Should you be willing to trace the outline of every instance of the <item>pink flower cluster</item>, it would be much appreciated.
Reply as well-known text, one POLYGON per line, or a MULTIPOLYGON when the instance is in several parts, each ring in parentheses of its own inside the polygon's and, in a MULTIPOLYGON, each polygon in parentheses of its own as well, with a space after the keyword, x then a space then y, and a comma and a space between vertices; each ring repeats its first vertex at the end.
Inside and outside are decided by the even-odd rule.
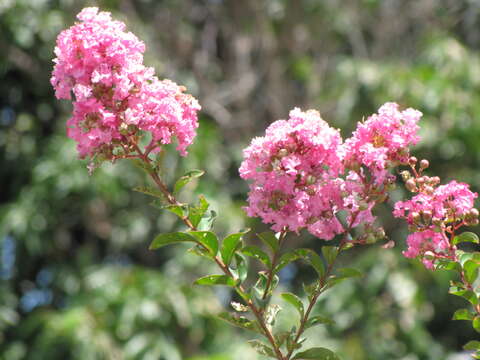
POLYGON ((433 269, 436 258, 454 258, 455 247, 448 238, 454 236, 456 230, 465 225, 472 225, 478 223, 478 212, 474 207, 474 201, 478 195, 472 192, 467 184, 453 181, 445 185, 434 187, 440 179, 423 176, 415 171, 415 177, 407 180, 407 184, 411 191, 419 193, 407 201, 400 201, 395 204, 394 216, 406 219, 413 232, 407 238, 408 249, 403 252, 405 256, 411 258, 420 257, 427 268, 433 269))
POLYGON ((267 128, 265 136, 253 139, 251 145, 244 150, 244 160, 240 168, 240 176, 247 180, 251 180, 247 211, 248 216, 260 216, 265 223, 270 223, 275 231, 288 230, 297 232, 304 228, 317 237, 328 240, 350 228, 362 224, 369 228, 376 218, 371 213, 374 205, 385 200, 387 190, 393 183, 395 177, 388 172, 388 167, 408 159, 408 146, 416 142, 417 122, 421 114, 411 108, 400 113, 396 104, 388 103, 381 107, 378 115, 373 115, 367 122, 360 124, 354 135, 343 144, 339 132, 328 125, 320 116, 318 112, 311 110, 304 112, 297 108, 291 111, 289 119, 276 121, 267 128), (343 210, 347 213, 346 225, 342 225, 338 218, 339 212, 343 210), (369 178, 367 168, 374 175, 369 178))
POLYGON ((377 184, 383 183, 388 175, 387 168, 406 163, 409 157, 409 146, 416 144, 419 139, 417 132, 419 128, 417 123, 423 114, 415 109, 409 108, 400 112, 398 104, 389 102, 380 107, 378 114, 373 114, 364 122, 359 123, 357 128, 351 137, 345 141, 345 162, 347 167, 355 169, 363 165, 370 171, 377 184))
POLYGON ((162 144, 169 144, 175 136, 178 142, 177 150, 183 155, 195 136, 198 125, 196 112, 201 109, 196 99, 184 93, 185 89, 168 80, 160 81, 154 74, 154 70, 143 65, 144 44, 132 32, 126 32, 124 23, 112 20, 109 12, 98 12, 98 8, 85 8, 77 15, 80 22, 59 34, 55 50, 56 56, 51 82, 55 89, 57 98, 70 99, 74 94, 73 115, 68 122, 67 135, 78 142, 78 150, 81 157, 100 155, 111 159, 116 151, 125 154, 131 152, 130 145, 143 134, 148 134, 150 138, 149 151, 158 151, 162 144))

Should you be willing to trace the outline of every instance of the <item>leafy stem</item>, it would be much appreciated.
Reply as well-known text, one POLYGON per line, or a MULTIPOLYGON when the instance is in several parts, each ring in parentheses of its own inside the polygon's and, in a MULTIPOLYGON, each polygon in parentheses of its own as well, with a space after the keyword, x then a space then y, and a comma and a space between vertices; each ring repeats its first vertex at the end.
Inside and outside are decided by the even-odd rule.
MULTIPOLYGON (((241 284, 236 284, 234 288, 238 295, 242 298, 257 320, 264 335, 271 345, 278 360, 287 360, 282 353, 266 323, 264 318, 262 309, 256 306, 250 298, 247 292, 241 284)), ((142 152, 138 145, 134 143, 134 147, 138 154, 138 158, 146 164, 144 168, 155 183, 169 204, 179 206, 181 205, 162 180, 156 171, 148 154, 148 152, 142 152)), ((216 255, 213 259, 223 273, 229 277, 234 278, 234 277, 228 266, 222 260, 220 256, 216 255)), ((185 225, 193 231, 196 231, 197 229, 187 216, 182 216, 181 218, 185 225)), ((270 273, 267 289, 271 286, 273 275, 273 269, 270 273)), ((208 250, 204 244, 197 242, 197 244, 205 250, 208 250)), ((285 238, 286 231, 282 232, 281 239, 285 238)), ((277 262, 275 254, 273 263, 277 262)))

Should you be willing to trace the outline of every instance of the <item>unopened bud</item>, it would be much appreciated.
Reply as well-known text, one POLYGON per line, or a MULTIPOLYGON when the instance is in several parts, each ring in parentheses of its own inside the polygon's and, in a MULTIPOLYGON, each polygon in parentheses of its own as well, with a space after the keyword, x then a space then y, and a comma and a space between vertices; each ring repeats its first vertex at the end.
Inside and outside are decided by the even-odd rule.
POLYGON ((417 182, 420 186, 421 185, 425 184, 426 180, 426 179, 423 175, 421 178, 420 176, 417 180, 417 182))
POLYGON ((420 162, 420 167, 421 169, 425 169, 429 167, 429 161, 425 159, 422 159, 420 162))
POLYGON ((409 171, 405 170, 401 172, 402 179, 405 181, 409 180, 411 177, 411 173, 409 171))
POLYGON ((476 219, 472 219, 470 223, 468 224, 471 226, 475 226, 479 224, 479 220, 477 217, 476 219))
POLYGON ((414 212, 411 214, 412 216, 413 221, 415 224, 419 224, 421 220, 421 217, 419 213, 418 212, 414 212))
POLYGON ((308 175, 306 181, 307 185, 313 185, 316 181, 317 180, 315 176, 311 175, 308 175))
POLYGON ((284 157, 288 155, 288 150, 283 148, 279 150, 278 153, 278 157, 280 157, 280 158, 284 157))
POLYGON ((415 166, 417 162, 418 161, 416 157, 413 156, 409 158, 408 162, 411 166, 415 166))
POLYGON ((470 216, 473 218, 478 218, 479 216, 479 212, 476 208, 472 208, 469 212, 470 216))
POLYGON ((428 195, 432 195, 434 191, 433 187, 429 186, 425 186, 424 188, 424 192, 428 195))
POLYGON ((412 192, 414 192, 418 189, 416 189, 416 184, 414 179, 412 178, 408 180, 405 184, 405 185, 407 189, 408 190, 412 192))
POLYGON ((365 240, 367 244, 372 244, 376 242, 377 240, 376 236, 374 234, 370 233, 369 233, 366 238, 365 240))
POLYGON ((375 233, 375 235, 377 239, 381 239, 385 238, 385 230, 382 228, 378 228, 375 233))
POLYGON ((364 211, 364 210, 368 209, 368 203, 366 201, 362 200, 360 202, 359 200, 358 206, 359 204, 359 209, 360 211, 364 211))
POLYGON ((433 176, 435 177, 431 177, 430 180, 431 184, 434 185, 438 185, 440 182, 440 178, 437 176, 433 176))
POLYGON ((430 211, 423 211, 422 214, 422 216, 424 223, 428 225, 432 219, 432 212, 430 211))

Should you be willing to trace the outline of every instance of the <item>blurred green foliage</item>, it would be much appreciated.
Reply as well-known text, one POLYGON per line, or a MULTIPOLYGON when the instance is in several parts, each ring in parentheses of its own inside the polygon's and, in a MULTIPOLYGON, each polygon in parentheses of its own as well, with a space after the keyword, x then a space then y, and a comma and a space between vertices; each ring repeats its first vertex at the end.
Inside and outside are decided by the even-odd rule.
MULTIPOLYGON (((213 292, 189 286, 195 278, 208 273, 207 264, 185 253, 182 246, 149 253, 146 247, 155 234, 178 227, 173 215, 160 214, 148 204, 146 197, 129 189, 148 181, 130 163, 106 164, 89 178, 85 161, 77 160, 74 143, 65 137, 65 123, 70 111, 69 103, 56 101, 49 83, 55 37, 73 23, 75 14, 84 6, 96 5, 122 19, 147 45, 146 63, 156 68, 158 74, 186 85, 203 106, 198 139, 185 160, 169 154, 165 160, 165 177, 170 181, 190 168, 206 169, 206 177, 187 187, 186 198, 202 192, 222 215, 215 226, 221 233, 232 232, 248 225, 260 232, 266 228, 256 219, 245 219, 242 210, 247 188, 237 175, 242 149, 272 121, 285 117, 293 106, 319 109, 323 117, 348 135, 360 118, 373 112, 385 101, 394 101, 423 111, 422 138, 416 153, 431 160, 431 171, 443 178, 469 182, 475 191, 480 189, 480 59, 480 2, 472 0, 415 1, 257 0, 137 0, 74 1, 70 0, 0 0, 0 247, 0 359, 166 359, 213 360, 256 359, 256 355, 245 344, 246 335, 214 317, 231 300, 228 291, 213 292)), ((337 324, 309 329, 308 344, 333 348, 347 360, 419 359, 446 360, 460 359, 461 345, 476 336, 466 323, 449 320, 462 301, 446 294, 450 275, 445 272, 432 273, 401 256, 406 232, 384 206, 378 214, 398 246, 390 251, 376 246, 350 250, 342 261, 365 272, 365 279, 346 281, 326 295, 314 311, 335 316, 337 324)), ((282 287, 287 290, 314 275, 300 264, 284 268, 282 287)), ((292 316, 293 309, 277 298, 285 320, 292 316)), ((302 242, 318 248, 318 240, 290 238, 288 244, 302 242)), ((404 195, 399 189, 391 201, 404 195)))

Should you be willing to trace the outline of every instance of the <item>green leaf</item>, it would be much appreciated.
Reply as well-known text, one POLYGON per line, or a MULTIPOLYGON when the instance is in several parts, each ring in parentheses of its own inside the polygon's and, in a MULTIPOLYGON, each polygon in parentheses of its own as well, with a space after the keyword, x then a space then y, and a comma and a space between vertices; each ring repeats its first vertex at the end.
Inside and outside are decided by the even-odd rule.
POLYGON ((153 168, 150 164, 150 163, 143 161, 139 159, 132 159, 134 165, 143 170, 145 170, 150 173, 155 172, 153 168))
POLYGON ((274 273, 278 273, 282 268, 286 266, 293 261, 297 260, 301 257, 294 251, 290 251, 288 252, 283 254, 278 261, 277 265, 274 269, 274 273))
POLYGON ((476 233, 470 232, 463 232, 462 234, 455 236, 453 240, 452 239, 452 244, 456 245, 456 244, 464 242, 476 243, 477 245, 479 242, 479 238, 476 233))
POLYGON ((199 201, 198 205, 189 207, 189 219, 194 227, 196 228, 204 216, 209 207, 209 203, 208 202, 203 195, 199 195, 199 201))
POLYGON ((309 300, 311 300, 318 289, 319 285, 318 281, 308 284, 303 283, 303 288, 308 297, 309 300))
POLYGON ((244 255, 249 256, 255 258, 259 260, 267 266, 267 268, 271 268, 271 261, 269 257, 266 253, 256 246, 247 246, 243 248, 242 247, 241 251, 244 255))
POLYGON ((355 277, 359 277, 363 276, 361 272, 355 269, 351 268, 342 268, 338 269, 338 274, 337 274, 333 276, 328 279, 327 283, 329 287, 332 287, 349 278, 355 277))
POLYGON ((474 314, 473 314, 467 309, 460 309, 456 310, 452 318, 452 320, 470 320, 470 321, 474 319, 474 314))
POLYGON ((225 265, 229 266, 233 255, 236 250, 241 246, 242 238, 246 233, 250 231, 249 229, 245 230, 245 231, 229 235, 223 239, 222 246, 220 251, 222 259, 225 265))
POLYGON ((469 284, 471 284, 477 279, 478 275, 478 271, 480 264, 477 262, 473 260, 468 260, 463 264, 464 274, 466 279, 469 284))
POLYGON ((201 177, 205 172, 202 170, 191 170, 184 175, 178 179, 174 186, 174 194, 176 194, 187 184, 195 178, 201 177))
POLYGON ((471 341, 470 341, 462 347, 464 348, 462 349, 469 350, 476 350, 480 349, 480 341, 473 340, 471 341))
POLYGON ((292 359, 292 360, 301 359, 330 360, 340 360, 340 359, 335 353, 330 350, 323 348, 317 347, 319 348, 312 348, 302 352, 296 354, 292 359))
POLYGON ((282 293, 281 296, 283 299, 289 303, 294 306, 299 313, 301 318, 303 318, 304 314, 304 307, 302 302, 300 298, 294 294, 290 293, 286 292, 288 293, 282 293))
POLYGON ((249 340, 248 343, 252 346, 255 351, 261 355, 268 356, 273 358, 277 358, 274 352, 270 347, 258 340, 249 340))
POLYGON ((199 285, 205 285, 209 286, 214 285, 225 285, 233 287, 237 284, 236 283, 234 279, 226 275, 210 275, 197 279, 194 283, 194 284, 199 285))
POLYGON ((478 299, 476 295, 473 291, 469 290, 460 290, 459 291, 457 287, 451 287, 449 291, 450 294, 462 297, 467 300, 473 305, 477 305, 478 303, 478 299))
POLYGON ((247 278, 248 274, 248 269, 247 264, 245 260, 240 254, 236 253, 234 253, 235 263, 236 263, 236 267, 230 267, 230 269, 232 273, 235 277, 239 279, 240 283, 241 283, 247 278))
POLYGON ((305 329, 307 329, 311 327, 323 324, 331 325, 335 323, 332 319, 327 317, 321 316, 312 316, 314 317, 310 317, 305 324, 305 329))
POLYGON ((165 197, 163 193, 159 190, 153 187, 147 186, 138 186, 132 189, 137 192, 138 192, 154 197, 161 199, 165 199, 165 197))
POLYGON ((165 205, 160 207, 160 209, 163 209, 171 212, 178 216, 180 219, 184 219, 188 214, 188 208, 186 205, 182 204, 177 205, 173 204, 174 205, 170 204, 171 205, 165 205))
POLYGON ((296 250, 296 253, 310 264, 316 271, 320 279, 321 278, 325 275, 325 269, 323 263, 323 262, 318 254, 314 251, 310 249, 303 248, 301 249, 296 250))
POLYGON ((175 243, 184 242, 192 242, 196 243, 197 241, 195 237, 187 233, 179 232, 172 233, 167 233, 158 235, 152 242, 149 247, 150 250, 154 250, 167 245, 175 243))
POLYGON ((212 229, 214 223, 217 217, 217 213, 213 210, 210 211, 210 212, 203 215, 197 226, 196 226, 198 230, 204 231, 208 231, 212 229))
POLYGON ((322 253, 328 265, 333 264, 338 254, 338 248, 333 246, 323 246, 321 250, 322 250, 322 253))
POLYGON ((215 257, 218 251, 218 241, 217 237, 213 232, 207 231, 192 231, 188 233, 191 234, 197 239, 199 243, 206 247, 209 251, 212 257, 215 257))
POLYGON ((473 319, 472 324, 473 328, 478 332, 480 333, 480 317, 478 316, 477 316, 473 319))
POLYGON ((438 259, 437 262, 437 267, 438 269, 453 270, 460 272, 461 270, 461 266, 458 262, 447 259, 438 259))
POLYGON ((227 312, 222 312, 217 316, 221 319, 235 326, 251 331, 259 333, 262 333, 260 328, 256 321, 252 321, 243 316, 242 316, 235 314, 231 314, 227 312))
POLYGON ((277 238, 273 232, 271 231, 267 231, 259 234, 258 235, 259 238, 271 249, 273 253, 276 253, 279 249, 279 243, 277 238))

